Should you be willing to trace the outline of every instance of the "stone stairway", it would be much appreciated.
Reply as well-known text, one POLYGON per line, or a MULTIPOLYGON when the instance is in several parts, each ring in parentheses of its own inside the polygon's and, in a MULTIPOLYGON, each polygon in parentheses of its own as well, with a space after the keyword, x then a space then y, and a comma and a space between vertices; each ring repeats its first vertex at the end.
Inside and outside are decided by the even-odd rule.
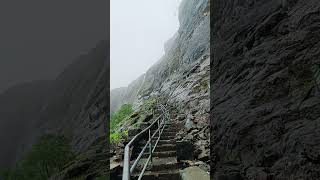
MULTIPOLYGON (((180 180, 179 170, 183 168, 183 164, 178 162, 177 163, 176 145, 175 136, 178 131, 178 127, 172 122, 168 122, 168 123, 165 127, 157 146, 153 154, 153 159, 152 164, 150 161, 142 179, 143 180, 180 180)), ((149 147, 148 147, 139 162, 134 173, 131 176, 131 180, 137 180, 149 155, 149 147)), ((147 140, 142 140, 136 145, 135 149, 136 148, 132 155, 132 159, 131 164, 132 165, 134 161, 141 151, 146 144, 147 140)), ((153 141, 152 145, 154 145, 158 137, 158 134, 151 140, 153 141)), ((153 134, 156 131, 152 131, 153 134)))
MULTIPOLYGON (((163 132, 156 148, 153 154, 153 161, 149 164, 145 173, 142 179, 145 180, 179 180, 179 171, 182 167, 182 164, 177 162, 177 160, 175 136, 178 130, 174 123, 169 122, 166 126, 163 132)), ((136 172, 132 174, 132 179, 137 179, 142 169, 145 162, 149 156, 149 152, 147 150, 143 157, 139 163, 136 172)), ((143 141, 139 143, 139 149, 141 150, 147 142, 143 141)), ((153 138, 153 144, 157 141, 158 136, 153 138)), ((154 133, 154 131, 151 132, 154 133)))

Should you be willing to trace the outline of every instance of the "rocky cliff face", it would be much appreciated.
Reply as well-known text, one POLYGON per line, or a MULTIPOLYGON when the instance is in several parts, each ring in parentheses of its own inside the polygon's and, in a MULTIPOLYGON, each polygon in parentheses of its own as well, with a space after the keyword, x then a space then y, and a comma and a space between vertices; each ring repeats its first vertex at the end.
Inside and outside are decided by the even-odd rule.
MULTIPOLYGON (((179 15, 180 27, 178 31, 165 45, 165 55, 147 71, 142 80, 136 80, 140 83, 135 90, 137 95, 135 99, 125 102, 132 102, 137 110, 144 100, 156 97, 166 98, 166 102, 171 109, 172 119, 180 123, 183 127, 177 138, 179 140, 191 140, 197 149, 194 155, 196 159, 208 163, 209 157, 209 80, 210 67, 209 46, 210 23, 209 18, 210 14, 209 9, 209 0, 183 0, 180 6, 179 15)), ((115 94, 121 94, 120 91, 124 92, 132 90, 129 86, 127 89, 117 90, 111 92, 111 99, 116 97, 112 97, 115 94)), ((111 101, 111 106, 114 106, 113 101, 111 101)), ((125 95, 121 95, 123 98, 125 95)))
POLYGON ((317 83, 317 75, 319 60, 319 23, 320 17, 319 12, 320 2, 316 0, 252 0, 244 1, 228 0, 214 0, 211 13, 212 51, 213 58, 211 64, 211 124, 212 128, 211 135, 212 154, 211 159, 212 177, 219 179, 315 179, 319 178, 320 173, 319 162, 320 136, 319 131, 320 117, 320 110, 319 87, 317 83))
POLYGON ((141 88, 144 83, 145 75, 143 74, 137 79, 131 83, 130 83, 128 87, 119 88, 115 89, 110 92, 110 112, 112 113, 119 109, 121 106, 122 105, 127 103, 131 104, 134 103, 136 99, 137 99, 141 88))
POLYGON ((86 149, 98 136, 105 135, 107 111, 109 107, 107 95, 108 83, 108 78, 107 71, 109 64, 107 60, 109 56, 108 51, 109 47, 107 41, 102 41, 93 49, 89 53, 82 56, 66 69, 56 80, 54 86, 54 93, 41 113, 41 119, 38 125, 40 128, 44 130, 43 133, 58 133, 63 134, 72 139, 72 144, 75 150, 80 152, 86 149))
POLYGON ((166 43, 166 52, 164 56, 160 60, 160 61, 153 66, 147 71, 144 84, 141 90, 140 95, 150 94, 155 91, 162 86, 165 81, 176 75, 180 72, 187 71, 188 68, 195 66, 195 62, 199 62, 201 58, 207 58, 202 56, 209 55, 209 34, 210 30, 209 23, 209 1, 205 0, 199 1, 182 1, 179 12, 179 17, 180 27, 176 35, 166 43))
POLYGON ((7 167, 14 164, 15 161, 20 158, 23 153, 29 150, 38 137, 48 133, 64 135, 71 141, 74 151, 79 152, 84 152, 101 136, 106 136, 107 132, 107 123, 106 119, 109 106, 109 98, 107 90, 109 89, 109 77, 107 73, 109 67, 108 56, 109 49, 107 41, 101 41, 87 54, 83 55, 77 59, 54 81, 44 81, 29 83, 11 88, 0 96, 0 109, 1 123, 0 130, 1 150, 0 154, 3 167, 7 167), (7 145, 8 140, 12 141, 7 145))

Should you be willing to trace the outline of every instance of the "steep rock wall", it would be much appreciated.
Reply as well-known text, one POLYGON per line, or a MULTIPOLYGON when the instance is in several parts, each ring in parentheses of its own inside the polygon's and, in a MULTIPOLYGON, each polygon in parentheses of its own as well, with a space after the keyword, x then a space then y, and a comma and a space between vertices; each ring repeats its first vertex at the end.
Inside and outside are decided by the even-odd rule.
POLYGON ((249 179, 318 179, 320 174, 319 162, 320 136, 318 129, 320 124, 320 103, 318 86, 313 68, 319 63, 319 38, 320 2, 316 0, 252 0, 244 1, 228 0, 213 0, 211 22, 212 42, 211 83, 211 124, 212 128, 211 135, 212 154, 211 159, 212 177, 220 178, 249 179))
POLYGON ((139 95, 140 90, 144 82, 145 75, 144 74, 134 81, 130 83, 128 87, 125 87, 114 89, 110 92, 110 112, 112 113, 119 109, 121 106, 122 105, 127 103, 132 104, 133 104, 138 97, 139 95))
POLYGON ((94 140, 98 137, 106 134, 106 113, 109 106, 108 100, 106 96, 108 87, 108 78, 107 71, 109 64, 108 60, 109 54, 108 41, 101 41, 87 54, 83 55, 79 58, 62 73, 56 80, 54 86, 54 92, 48 101, 40 116, 40 121, 38 122, 38 126, 42 130, 40 134, 48 133, 63 134, 70 139, 71 139, 74 150, 82 152, 87 149, 94 140))

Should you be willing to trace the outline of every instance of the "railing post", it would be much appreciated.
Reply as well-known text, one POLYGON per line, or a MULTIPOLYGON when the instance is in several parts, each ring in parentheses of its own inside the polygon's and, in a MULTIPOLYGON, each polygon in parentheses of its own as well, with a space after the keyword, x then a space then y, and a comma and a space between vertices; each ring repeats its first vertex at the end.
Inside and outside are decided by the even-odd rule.
POLYGON ((123 180, 130 180, 130 163, 129 165, 130 159, 130 151, 129 146, 127 146, 125 147, 124 158, 124 163, 123 167, 124 165, 123 174, 123 180))
POLYGON ((152 145, 151 132, 151 127, 149 130, 149 142, 150 142, 149 146, 149 150, 151 159, 150 158, 152 164, 152 145))

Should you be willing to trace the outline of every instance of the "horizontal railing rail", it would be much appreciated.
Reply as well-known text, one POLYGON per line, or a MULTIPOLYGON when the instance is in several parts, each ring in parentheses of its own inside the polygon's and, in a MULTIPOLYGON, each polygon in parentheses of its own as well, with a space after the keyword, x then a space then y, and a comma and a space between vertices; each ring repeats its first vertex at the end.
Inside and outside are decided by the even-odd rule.
POLYGON ((163 105, 157 105, 158 109, 162 111, 162 114, 152 122, 149 126, 133 137, 133 138, 125 147, 124 155, 123 172, 122 180, 130 180, 131 175, 134 171, 147 148, 149 147, 149 155, 139 176, 138 180, 142 180, 141 179, 150 161, 152 164, 152 154, 155 150, 160 139, 162 133, 166 124, 166 122, 169 118, 166 109, 163 105), (133 163, 131 167, 130 166, 130 149, 133 143, 140 137, 145 133, 147 133, 148 131, 148 140, 147 142, 139 154, 137 158, 133 163), (153 146, 152 144, 152 140, 158 133, 158 136, 156 141, 153 146), (157 127, 156 131, 152 134, 151 135, 151 131, 153 127, 157 127))

